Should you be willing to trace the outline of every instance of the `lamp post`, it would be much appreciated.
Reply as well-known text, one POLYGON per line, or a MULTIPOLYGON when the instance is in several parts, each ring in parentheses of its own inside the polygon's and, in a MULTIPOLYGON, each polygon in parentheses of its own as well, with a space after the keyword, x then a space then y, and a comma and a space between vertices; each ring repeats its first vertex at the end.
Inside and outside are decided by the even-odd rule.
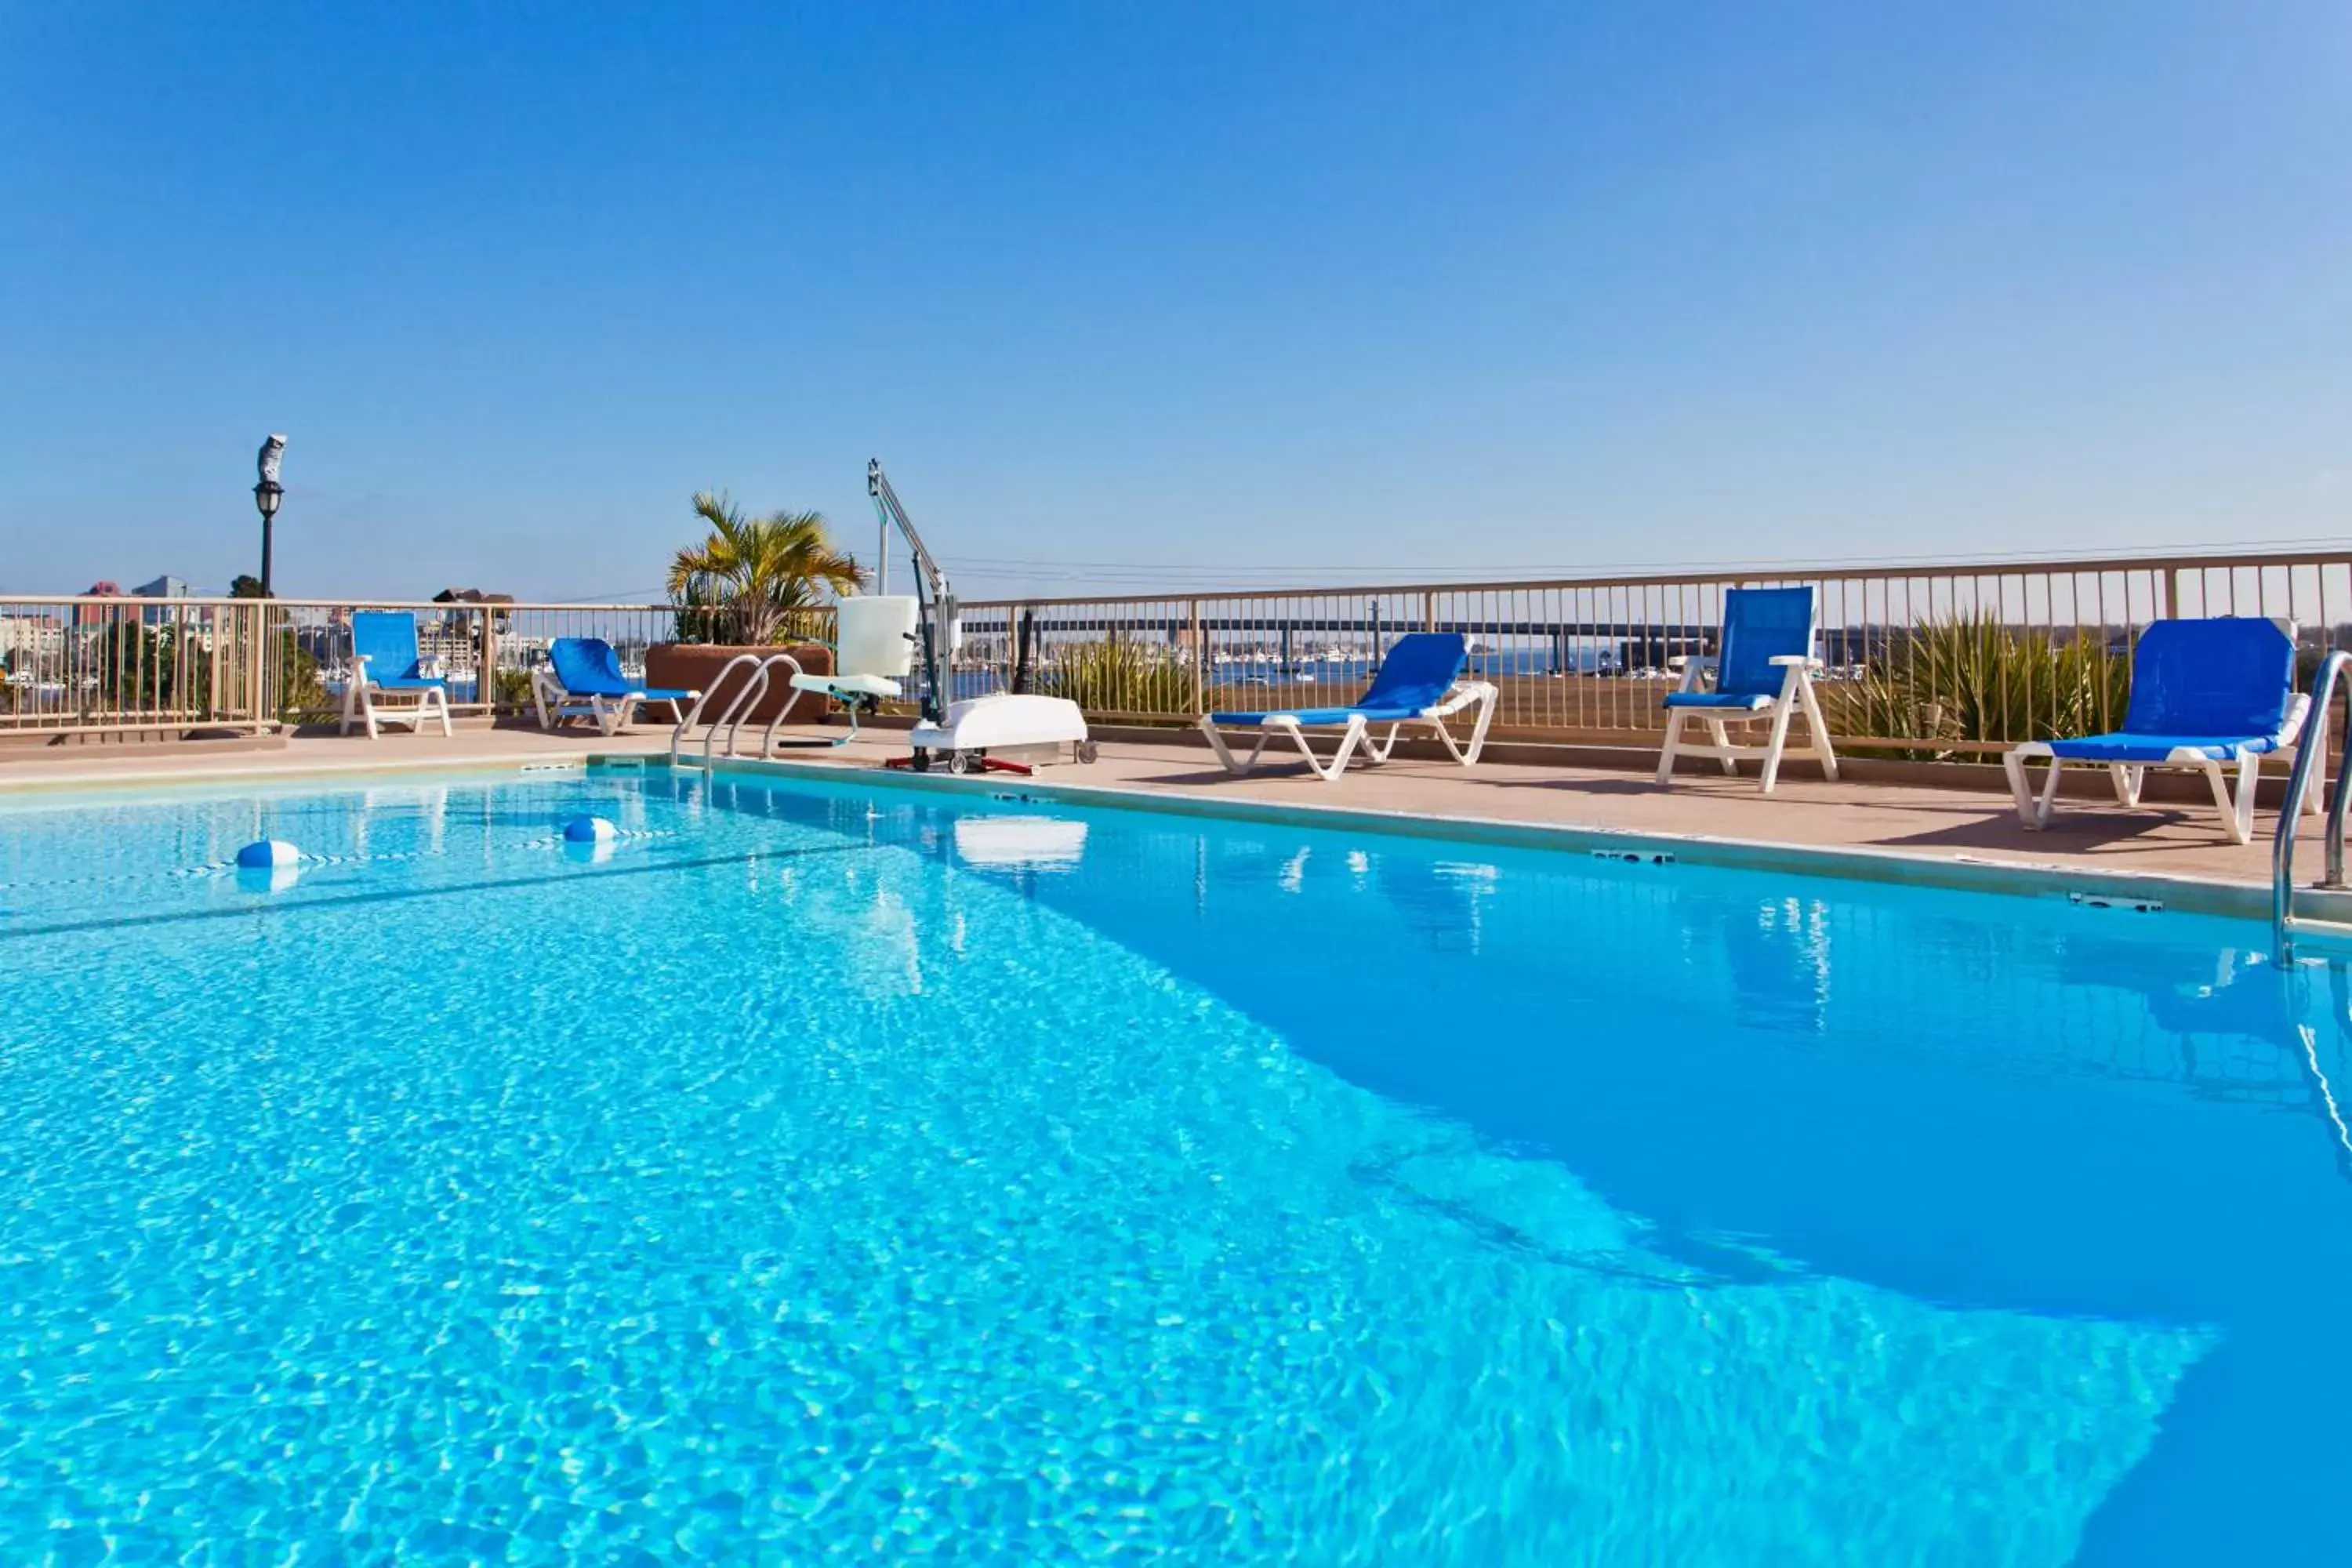
POLYGON ((287 443, 284 435, 272 434, 266 439, 257 455, 257 481, 254 489, 255 501, 262 521, 262 544, 260 572, 261 595, 265 599, 272 596, 272 574, 271 557, 272 524, 284 493, 279 479, 282 454, 287 443))

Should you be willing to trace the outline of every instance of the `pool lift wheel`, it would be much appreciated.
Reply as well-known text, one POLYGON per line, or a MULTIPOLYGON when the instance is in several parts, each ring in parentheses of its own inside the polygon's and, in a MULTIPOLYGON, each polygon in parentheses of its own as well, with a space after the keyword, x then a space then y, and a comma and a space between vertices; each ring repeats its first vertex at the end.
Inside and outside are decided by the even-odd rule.
POLYGON ((906 540, 915 569, 920 646, 926 679, 919 721, 909 732, 910 755, 886 760, 885 766, 925 773, 936 763, 956 776, 976 772, 1002 772, 1028 776, 1034 765, 990 753, 996 749, 1056 749, 1066 742, 1077 763, 1092 763, 1098 754, 1077 705, 1065 699, 1025 693, 995 693, 951 702, 953 658, 961 645, 960 606, 950 585, 911 523, 877 458, 868 462, 868 492, 887 537, 893 529, 906 540))

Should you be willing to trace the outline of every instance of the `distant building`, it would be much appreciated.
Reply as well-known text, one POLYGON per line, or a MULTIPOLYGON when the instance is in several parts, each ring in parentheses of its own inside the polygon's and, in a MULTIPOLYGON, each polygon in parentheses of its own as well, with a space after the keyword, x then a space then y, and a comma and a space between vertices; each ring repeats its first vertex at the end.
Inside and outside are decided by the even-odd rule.
MULTIPOLYGON (((152 599, 184 599, 191 596, 192 591, 188 582, 166 574, 130 590, 130 596, 152 599)), ((141 612, 142 620, 152 626, 168 624, 175 618, 173 611, 160 607, 141 612)))
POLYGON ((66 632, 65 621, 56 614, 35 614, 0 615, 0 660, 14 668, 17 661, 55 657, 64 653, 66 632))
MULTIPOLYGON (((115 618, 105 612, 77 605, 72 612, 71 622, 75 627, 103 626, 115 618)), ((83 596, 92 598, 121 597, 122 593, 118 584, 110 580, 100 580, 89 586, 83 596)))

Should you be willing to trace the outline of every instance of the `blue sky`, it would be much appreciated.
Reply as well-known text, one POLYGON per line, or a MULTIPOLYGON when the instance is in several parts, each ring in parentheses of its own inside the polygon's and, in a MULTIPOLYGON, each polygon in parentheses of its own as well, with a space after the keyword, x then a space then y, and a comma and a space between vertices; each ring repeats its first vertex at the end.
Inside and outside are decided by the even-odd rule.
POLYGON ((968 593, 1581 570, 1630 563, 1945 555, 2337 537, 2352 532, 2352 11, 2332 5, 1253 4, 54 5, 0 0, 0 590, 57 591, 170 572, 211 585, 253 565, 252 451, 268 430, 289 435, 277 574, 281 593, 423 595, 452 583, 549 596, 650 590, 706 485, 757 508, 817 507, 870 552, 863 466, 876 453, 968 593))

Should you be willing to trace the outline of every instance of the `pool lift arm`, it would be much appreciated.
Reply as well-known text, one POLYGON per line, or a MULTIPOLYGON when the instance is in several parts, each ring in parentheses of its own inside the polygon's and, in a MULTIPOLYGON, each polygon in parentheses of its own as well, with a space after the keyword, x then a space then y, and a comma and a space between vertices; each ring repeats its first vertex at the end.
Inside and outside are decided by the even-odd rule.
POLYGON ((869 498, 886 531, 894 529, 906 542, 917 577, 919 631, 926 685, 920 710, 923 720, 933 725, 945 724, 953 655, 961 642, 960 608, 950 584, 904 510, 877 458, 869 459, 867 477, 869 498))
POLYGON ((910 755, 887 763, 926 772, 937 755, 951 773, 978 770, 1029 773, 1030 764, 991 753, 1015 750, 1035 759, 1057 753, 1066 743, 1075 760, 1090 763, 1097 754, 1079 708, 1066 699, 1034 694, 995 692, 959 701, 952 699, 953 660, 961 642, 960 606, 952 587, 904 510, 878 459, 874 458, 867 466, 868 494, 883 526, 884 542, 893 529, 906 541, 917 581, 917 617, 926 680, 919 722, 909 732, 910 755))

